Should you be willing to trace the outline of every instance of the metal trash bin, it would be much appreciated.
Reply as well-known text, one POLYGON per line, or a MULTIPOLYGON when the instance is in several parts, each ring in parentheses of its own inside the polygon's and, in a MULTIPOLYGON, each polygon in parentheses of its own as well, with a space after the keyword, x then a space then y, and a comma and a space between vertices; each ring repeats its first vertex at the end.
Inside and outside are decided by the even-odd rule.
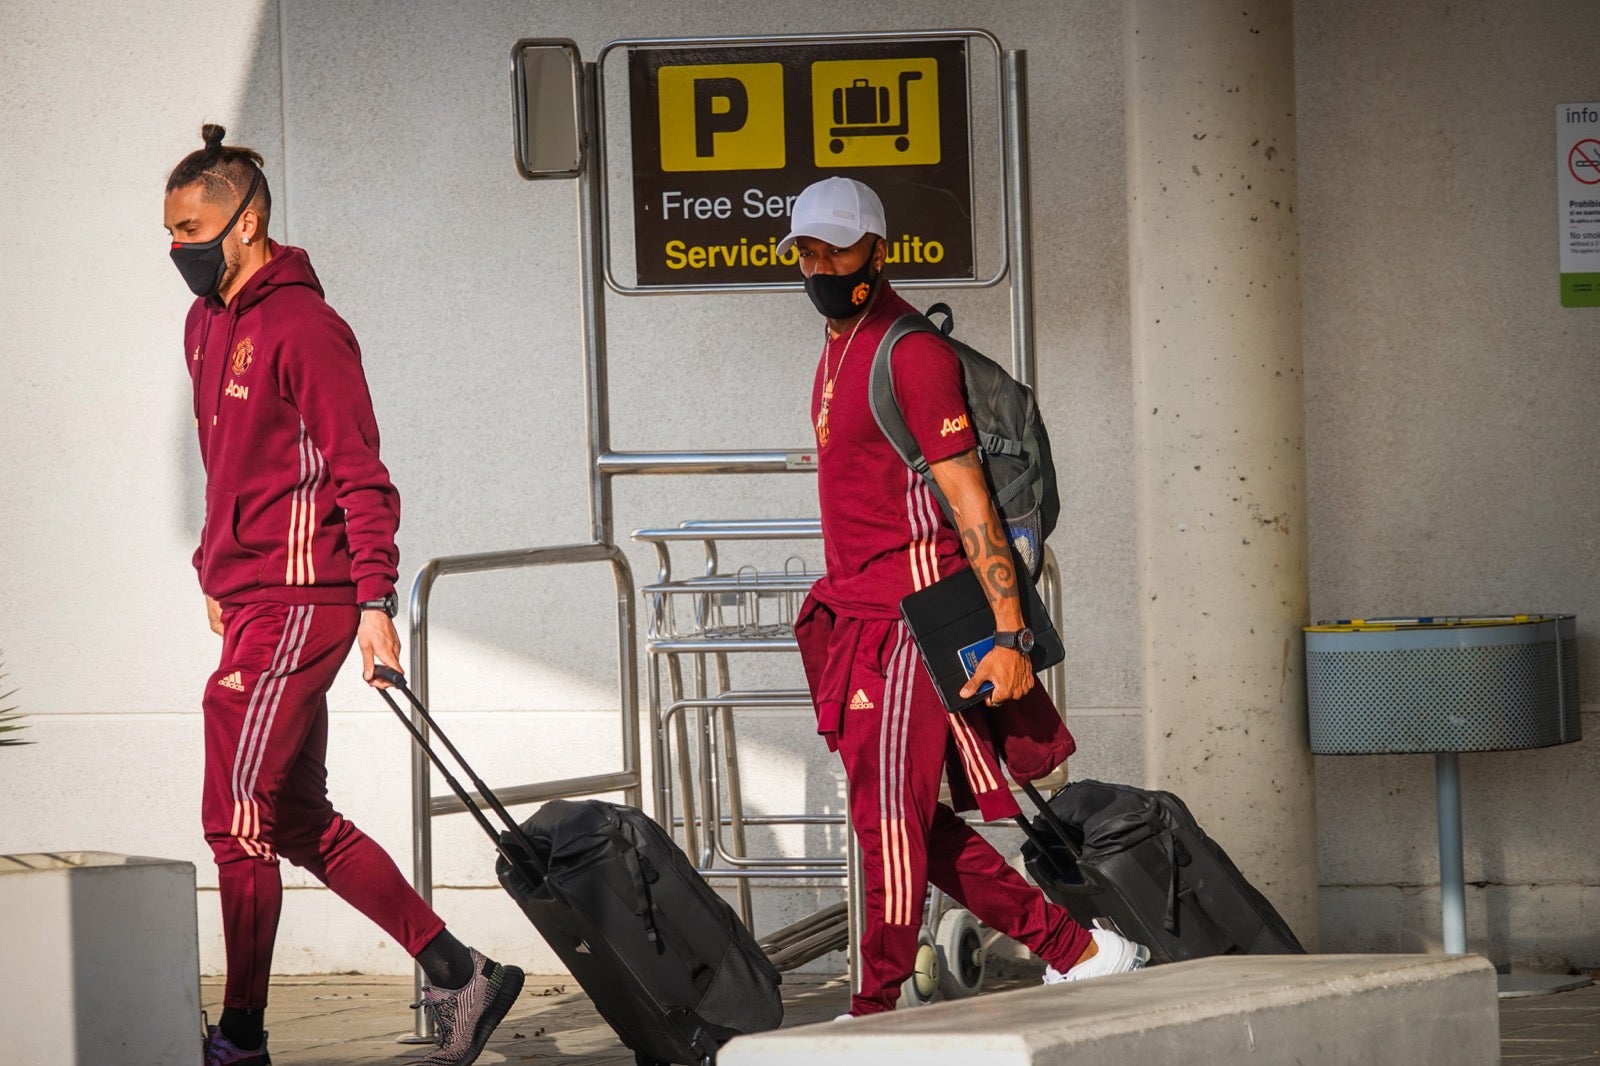
POLYGON ((1319 754, 1369 754, 1471 752, 1535 748, 1572 742, 1582 738, 1577 685, 1575 619, 1572 615, 1516 616, 1500 617, 1381 619, 1319 624, 1306 628, 1306 663, 1312 752, 1319 754))
POLYGON ((1425 753, 1435 755, 1444 949, 1449 953, 1466 952, 1466 934, 1458 753, 1542 748, 1581 740, 1575 615, 1554 614, 1354 619, 1305 627, 1309 726, 1312 752, 1330 755, 1425 753))

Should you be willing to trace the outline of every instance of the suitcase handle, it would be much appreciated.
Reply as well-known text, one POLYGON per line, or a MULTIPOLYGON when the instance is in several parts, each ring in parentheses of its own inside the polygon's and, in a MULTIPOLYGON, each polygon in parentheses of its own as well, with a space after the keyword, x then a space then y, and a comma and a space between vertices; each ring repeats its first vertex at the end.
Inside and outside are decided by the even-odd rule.
MULTIPOLYGON (((1039 811, 1042 819, 1048 824, 1063 846, 1076 862, 1081 860, 1081 851, 1073 844, 1065 826, 1031 782, 1019 782, 1022 789, 1039 811)), ((1035 847, 1042 861, 1051 868, 1055 875, 1064 882, 1073 881, 1072 876, 1059 865, 1052 850, 1041 834, 1024 814, 1017 814, 1014 820, 1035 847)))
POLYGON ((424 705, 409 688, 400 672, 378 661, 373 668, 374 676, 400 691, 417 711, 466 774, 479 793, 495 811, 514 839, 521 843, 522 857, 515 856, 506 848, 503 835, 496 831, 483 811, 462 786, 440 756, 432 749, 423 733, 385 689, 376 689, 434 765, 438 768, 453 791, 480 825, 503 857, 515 868, 526 862, 543 879, 547 872, 547 868, 510 814, 484 782, 479 778, 424 705))

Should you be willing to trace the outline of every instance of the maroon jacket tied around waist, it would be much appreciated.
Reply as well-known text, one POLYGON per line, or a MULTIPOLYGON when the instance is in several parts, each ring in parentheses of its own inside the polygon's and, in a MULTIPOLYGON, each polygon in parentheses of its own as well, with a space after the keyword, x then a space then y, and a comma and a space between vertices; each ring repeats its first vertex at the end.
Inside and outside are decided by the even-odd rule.
MULTIPOLYGON (((850 669, 865 628, 899 624, 840 616, 814 596, 808 598, 793 626, 818 724, 818 733, 824 737, 830 750, 837 750, 839 733, 844 729, 850 669)), ((990 708, 980 704, 961 712, 1017 781, 1030 782, 1048 775, 1075 751, 1075 741, 1042 685, 1036 685, 1025 697, 990 708)), ((949 774, 952 805, 958 811, 982 806, 985 817, 998 819, 1018 812, 1008 794, 993 810, 976 798, 960 773, 949 774)))

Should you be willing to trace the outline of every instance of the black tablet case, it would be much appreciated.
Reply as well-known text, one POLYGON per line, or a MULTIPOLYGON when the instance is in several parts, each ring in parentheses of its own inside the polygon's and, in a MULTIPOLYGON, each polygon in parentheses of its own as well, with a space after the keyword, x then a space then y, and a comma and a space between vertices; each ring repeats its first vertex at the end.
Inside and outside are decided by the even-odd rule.
MULTIPOLYGON (((994 616, 974 571, 968 567, 902 599, 901 615, 916 642, 935 688, 948 711, 958 711, 985 700, 988 688, 964 700, 959 693, 971 675, 963 660, 964 651, 974 667, 992 644, 996 627, 994 616)), ((1037 674, 1064 660, 1064 646, 1032 582, 1018 569, 1024 589, 1022 610, 1025 622, 1034 633, 1035 644, 1030 656, 1037 674)))

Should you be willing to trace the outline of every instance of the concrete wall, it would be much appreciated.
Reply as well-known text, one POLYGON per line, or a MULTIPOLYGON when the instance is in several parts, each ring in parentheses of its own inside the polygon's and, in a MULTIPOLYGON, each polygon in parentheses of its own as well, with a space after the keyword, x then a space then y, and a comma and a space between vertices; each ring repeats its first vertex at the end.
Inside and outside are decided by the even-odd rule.
MULTIPOLYGON (((0 751, 0 852, 92 848, 188 858, 200 869, 203 965, 221 960, 213 869, 199 832, 200 688, 218 654, 187 562, 201 518, 201 488, 179 338, 189 295, 167 258, 160 218, 163 179, 210 119, 265 153, 275 196, 273 237, 308 248, 332 302, 361 339, 389 466, 403 495, 402 582, 429 556, 588 539, 574 184, 521 181, 512 165, 507 55, 519 36, 572 36, 590 59, 617 37, 981 26, 1030 51, 1040 378, 1069 510, 1053 542, 1066 567, 1070 626, 1071 700, 1084 771, 1135 781, 1141 775, 1129 447, 1119 19, 1100 3, 904 3, 869 26, 850 3, 697 5, 259 2, 218 6, 174 0, 121 5, 4 5, 6 72, 0 76, 0 236, 11 253, 0 264, 0 501, 0 651, 36 745, 0 751)), ((618 761, 610 577, 602 568, 444 581, 434 599, 433 696, 488 781, 517 783, 612 769, 618 761)), ((610 301, 616 447, 809 447, 805 402, 815 355, 816 316, 802 295, 610 301)), ((351 668, 334 690, 330 772, 335 802, 409 865, 408 739, 351 668)), ((802 477, 634 479, 617 485, 617 531, 693 518, 815 515, 814 482, 802 477)), ((539 966, 524 921, 492 882, 490 849, 460 817, 437 822, 438 905, 468 940, 539 966)), ((282 972, 406 971, 400 951, 294 870, 276 965, 282 972)), ((813 737, 808 713, 748 730, 741 752, 752 810, 777 814, 838 803, 837 764, 813 737)), ((1002 289, 955 294, 966 334, 1005 351, 1008 301, 1002 289)), ((760 892, 758 927, 768 930, 836 889, 760 892)), ((789 851, 829 844, 821 833, 765 843, 789 851)), ((632 552, 640 582, 654 575, 652 554, 632 552)))
MULTIPOLYGON (((1313 617, 1524 611, 1576 612, 1586 740, 1549 751, 1462 757, 1469 946, 1501 962, 1593 966, 1600 958, 1595 919, 1600 876, 1593 859, 1600 841, 1588 800, 1598 785, 1600 553, 1596 455, 1600 453, 1600 316, 1559 306, 1554 114, 1558 103, 1600 99, 1592 62, 1600 31, 1582 3, 1338 2, 1296 4, 1303 313, 1313 617)), ((1436 949, 1440 937, 1432 759, 1325 757, 1317 764, 1323 948, 1436 949)))
MULTIPOLYGON (((164 176, 210 119, 267 154, 278 239, 308 247, 331 298, 361 337, 389 464, 404 495, 403 581, 430 556, 587 538, 573 187, 517 179, 510 159, 507 50, 520 35, 572 36, 589 57, 616 37, 981 25, 1029 53, 1041 397, 1056 445, 1066 512, 1053 544, 1064 565, 1075 775, 1143 779, 1132 476, 1121 11, 1104 3, 903 2, 873 14, 834 0, 669 6, 260 2, 218 6, 171 0, 117 5, 4 3, 0 119, 0 540, 0 654, 36 745, 0 751, 0 852, 94 848, 191 859, 200 870, 203 966, 217 968, 220 944, 209 857, 198 834, 199 690, 217 655, 187 561, 200 520, 200 484, 178 339, 188 294, 167 259, 159 205, 164 176)), ((1301 3, 1295 8, 1313 615, 1530 609, 1577 611, 1584 661, 1596 661, 1595 314, 1557 306, 1551 119, 1556 102, 1596 98, 1585 4, 1301 3)), ((553 778, 610 767, 615 751, 608 576, 584 569, 440 585, 433 692, 489 781, 553 778)), ((617 447, 803 446, 815 314, 792 295, 611 301, 617 447)), ((1464 759, 1471 943, 1501 960, 1596 963, 1594 829, 1578 812, 1600 779, 1591 742, 1554 751, 1464 759)), ((1324 948, 1423 949, 1437 940, 1431 775, 1427 759, 1322 760, 1317 768, 1324 948)), ((351 670, 332 693, 335 802, 408 861, 407 741, 351 670)), ((617 491, 617 530, 703 517, 815 514, 811 480, 802 477, 623 481, 617 491)), ((522 919, 488 878, 489 852, 470 823, 438 822, 439 905, 468 940, 539 965, 522 919)), ((277 965, 284 972, 407 970, 399 951, 320 890, 291 891, 277 965)), ((752 732, 744 751, 753 808, 777 813, 837 796, 835 770, 801 717, 752 732)), ((1007 297, 1000 291, 955 294, 967 333, 1004 348, 1007 297)), ((801 910, 806 893, 763 891, 761 928, 801 910)))

